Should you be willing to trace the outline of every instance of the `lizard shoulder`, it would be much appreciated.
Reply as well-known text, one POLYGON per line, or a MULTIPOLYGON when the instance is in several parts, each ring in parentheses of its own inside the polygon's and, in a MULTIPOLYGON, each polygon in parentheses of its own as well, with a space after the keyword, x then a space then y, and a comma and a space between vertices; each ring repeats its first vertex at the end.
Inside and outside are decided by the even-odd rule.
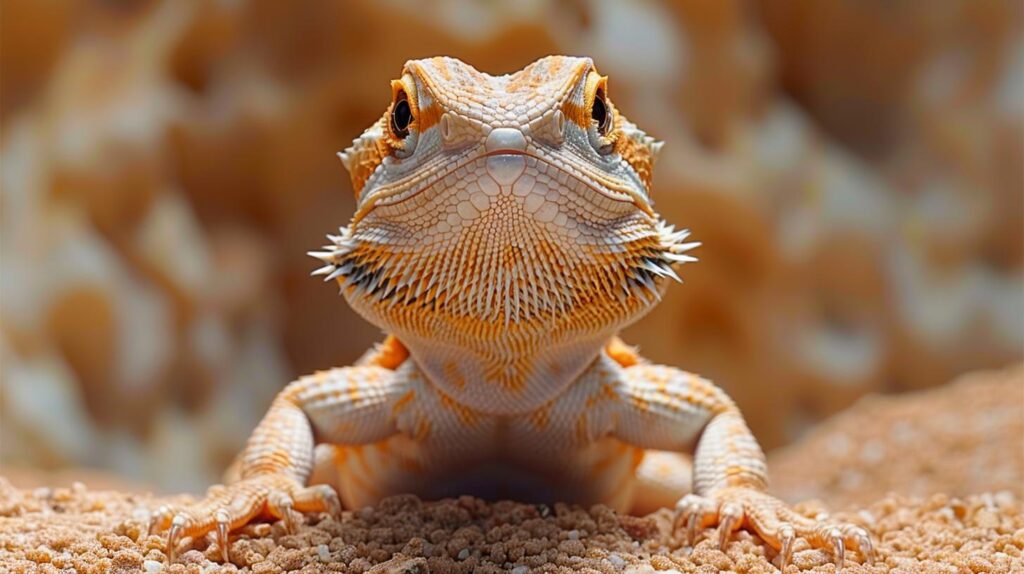
POLYGON ((409 350, 393 335, 389 334, 384 341, 376 345, 361 357, 355 364, 357 366, 375 366, 391 370, 397 370, 405 361, 409 359, 409 350))

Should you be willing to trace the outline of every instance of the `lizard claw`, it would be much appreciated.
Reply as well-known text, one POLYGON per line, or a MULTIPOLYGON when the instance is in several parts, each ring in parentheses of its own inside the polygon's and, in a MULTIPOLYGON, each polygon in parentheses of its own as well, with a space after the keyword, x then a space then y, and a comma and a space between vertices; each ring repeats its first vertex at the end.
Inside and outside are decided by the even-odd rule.
POLYGON ((742 526, 746 526, 779 552, 780 570, 784 571, 791 562, 798 539, 813 547, 829 550, 839 572, 845 564, 849 548, 856 549, 866 564, 872 564, 875 558, 870 536, 866 530, 858 526, 813 520, 798 513, 781 501, 759 490, 743 487, 733 487, 715 491, 708 496, 688 495, 679 501, 676 507, 677 515, 674 527, 678 530, 684 521, 687 529, 686 537, 689 544, 694 544, 700 528, 718 525, 718 546, 724 551, 732 534, 742 526))
POLYGON ((167 550, 168 564, 172 564, 175 559, 177 545, 180 541, 184 527, 187 522, 187 517, 180 513, 174 516, 170 529, 167 536, 166 547, 167 550))
POLYGON ((691 547, 691 548, 695 546, 698 540, 698 536, 700 528, 700 515, 697 513, 692 513, 687 521, 687 526, 686 537, 687 545, 691 547))
POLYGON ((323 506, 323 511, 335 518, 341 517, 342 507, 338 493, 330 486, 326 484, 319 484, 307 488, 299 492, 299 498, 296 503, 301 505, 307 502, 303 499, 308 499, 314 504, 323 506))
POLYGON ((228 512, 224 509, 219 509, 215 515, 217 524, 216 533, 216 540, 221 552, 221 556, 224 563, 229 563, 229 541, 230 519, 228 512))
POLYGON ((337 494, 328 485, 305 487, 286 475, 264 474, 243 479, 226 487, 220 486, 211 488, 204 499, 173 515, 173 519, 167 520, 172 514, 172 508, 164 506, 157 510, 150 522, 150 532, 155 533, 169 527, 166 540, 166 552, 169 562, 174 562, 178 543, 187 536, 195 539, 212 532, 220 549, 221 557, 225 562, 229 561, 229 536, 232 529, 241 527, 262 514, 268 514, 284 521, 285 529, 290 533, 295 533, 303 522, 302 512, 329 512, 336 516, 340 513, 340 504, 337 494))
POLYGON ((865 563, 870 566, 874 564, 875 560, 875 556, 873 544, 871 541, 869 533, 863 528, 858 526, 849 525, 846 529, 846 538, 852 541, 864 559, 865 563))
POLYGON ((673 529, 677 530, 685 523, 685 544, 693 548, 698 540, 698 535, 705 519, 712 518, 714 513, 710 509, 708 500, 695 494, 686 494, 676 505, 676 513, 673 529))
POLYGON ((828 535, 830 541, 833 547, 837 573, 841 571, 844 565, 845 559, 845 544, 843 539, 843 535, 838 528, 830 528, 828 535))
POLYGON ((719 546, 720 550, 724 551, 733 532, 738 529, 744 516, 744 511, 742 507, 732 503, 724 503, 719 511, 719 546))
POLYGON ((166 521, 172 513, 171 508, 167 505, 161 505, 156 511, 152 513, 147 531, 147 536, 152 535, 166 528, 166 521))
POLYGON ((787 523, 779 527, 779 537, 781 545, 780 552, 780 572, 784 573, 786 568, 792 559, 793 545, 796 538, 795 532, 792 526, 787 523))
POLYGON ((288 534, 294 534, 297 530, 302 521, 301 516, 294 509, 294 500, 286 492, 280 491, 275 491, 269 497, 267 503, 268 508, 272 514, 281 518, 284 524, 285 530, 288 534))

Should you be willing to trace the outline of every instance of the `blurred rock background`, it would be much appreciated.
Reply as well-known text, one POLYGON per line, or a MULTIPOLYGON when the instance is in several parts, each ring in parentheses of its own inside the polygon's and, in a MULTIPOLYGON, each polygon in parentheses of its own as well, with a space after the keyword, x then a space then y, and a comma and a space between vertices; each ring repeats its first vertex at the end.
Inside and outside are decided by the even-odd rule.
POLYGON ((863 2, 851 0, 518 1, 163 1, 1 0, 0 16, 0 468, 96 467, 170 491, 200 491, 217 479, 280 388, 298 374, 351 362, 382 335, 355 315, 331 288, 307 276, 316 264, 303 254, 350 217, 354 203, 348 179, 335 155, 381 114, 405 59, 454 55, 489 73, 511 72, 550 52, 590 55, 610 81, 610 96, 630 119, 667 143, 655 171, 654 198, 666 220, 691 229, 704 246, 660 307, 624 334, 650 358, 711 376, 736 399, 765 448, 788 444, 807 427, 867 394, 937 386, 968 370, 1017 362, 1024 354, 1024 9, 1013 0, 863 2))

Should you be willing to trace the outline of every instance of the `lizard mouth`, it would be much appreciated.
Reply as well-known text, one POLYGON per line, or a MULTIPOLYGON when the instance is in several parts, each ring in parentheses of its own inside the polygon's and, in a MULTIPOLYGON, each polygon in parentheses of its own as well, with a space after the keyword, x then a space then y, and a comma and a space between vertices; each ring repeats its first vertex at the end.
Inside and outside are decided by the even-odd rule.
POLYGON ((524 165, 540 167, 559 178, 563 185, 570 180, 575 183, 574 187, 579 190, 585 189, 606 201, 616 204, 631 205, 651 217, 655 217, 652 206, 642 195, 630 187, 596 179, 582 170, 571 169, 539 154, 517 149, 502 148, 475 155, 460 162, 454 162, 440 173, 424 184, 403 188, 397 186, 391 189, 384 189, 368 197, 353 216, 352 224, 357 224, 377 207, 396 206, 412 199, 444 183, 451 174, 464 170, 478 162, 485 162, 489 177, 497 180, 499 184, 511 186, 522 174, 524 165))
POLYGON ((521 150, 511 149, 496 149, 498 150, 493 150, 486 153, 479 157, 489 157, 501 155, 507 155, 526 156, 531 155, 526 152, 521 150))

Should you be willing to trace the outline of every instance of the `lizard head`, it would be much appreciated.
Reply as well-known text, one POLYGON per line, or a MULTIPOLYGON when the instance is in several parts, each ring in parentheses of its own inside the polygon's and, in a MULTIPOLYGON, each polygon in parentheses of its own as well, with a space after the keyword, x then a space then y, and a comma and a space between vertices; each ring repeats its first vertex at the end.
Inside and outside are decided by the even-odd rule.
POLYGON ((660 145, 620 114, 609 97, 608 83, 589 58, 554 56, 541 59, 512 75, 490 76, 452 57, 407 61, 400 78, 391 83, 391 102, 383 116, 339 155, 351 175, 358 205, 351 223, 317 256, 328 264, 316 272, 337 280, 351 305, 373 323, 407 337, 434 338, 463 333, 485 342, 512 332, 543 333, 546 338, 613 331, 639 316, 659 298, 667 279, 677 277, 671 266, 693 259, 682 253, 696 244, 682 244, 685 234, 665 225, 654 211, 650 193, 651 170, 660 145))

